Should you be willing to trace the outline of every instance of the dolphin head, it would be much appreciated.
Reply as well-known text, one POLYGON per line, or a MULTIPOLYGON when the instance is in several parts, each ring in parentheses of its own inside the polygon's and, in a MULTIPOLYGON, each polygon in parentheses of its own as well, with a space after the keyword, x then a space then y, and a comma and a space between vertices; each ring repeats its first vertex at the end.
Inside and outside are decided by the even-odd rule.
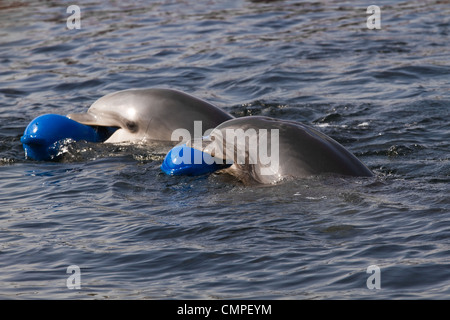
POLYGON ((149 136, 145 134, 150 131, 151 114, 149 111, 148 104, 145 100, 142 94, 127 90, 106 95, 93 103, 86 113, 72 114, 66 116, 73 120, 86 125, 95 126, 117 127, 118 129, 104 142, 112 142, 110 143, 141 140, 149 136))
POLYGON ((371 171, 352 154, 336 141, 311 127, 297 122, 258 116, 249 116, 228 120, 217 126, 208 136, 204 137, 201 143, 195 142, 187 143, 188 147, 196 148, 220 161, 222 163, 233 164, 223 170, 235 176, 245 184, 272 184, 277 183, 287 178, 304 178, 315 175, 326 174, 332 174, 354 176, 372 176, 371 171))
POLYGON ((193 134, 194 128, 194 121, 201 121, 205 129, 212 128, 225 121, 233 118, 231 115, 207 102, 177 90, 149 88, 151 89, 131 89, 115 92, 107 95, 94 102, 86 113, 68 115, 69 118, 85 125, 114 127, 118 128, 110 138, 104 142, 110 143, 143 141, 152 140, 171 141, 173 131, 180 128, 184 128, 193 134))

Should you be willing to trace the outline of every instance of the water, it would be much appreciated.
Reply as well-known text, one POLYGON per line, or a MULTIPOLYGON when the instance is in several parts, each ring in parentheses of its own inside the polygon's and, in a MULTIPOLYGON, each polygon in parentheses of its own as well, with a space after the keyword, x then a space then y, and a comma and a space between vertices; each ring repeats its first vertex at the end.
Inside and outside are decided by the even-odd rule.
POLYGON ((58 1, 16 3, 2 0, 0 11, 0 296, 7 299, 448 299, 450 295, 450 169, 449 152, 450 78, 449 47, 450 6, 448 1, 377 1, 381 9, 381 30, 367 29, 367 2, 223 1, 115 1, 77 1, 81 9, 81 29, 67 29, 67 6, 58 1), (205 177, 167 177, 158 169, 166 152, 153 146, 116 146, 81 143, 70 145, 63 161, 55 163, 26 160, 19 140, 27 124, 36 116, 47 113, 84 112, 94 100, 108 93, 134 87, 164 87, 182 90, 212 102, 237 116, 262 115, 308 123, 342 143, 374 171, 375 178, 309 178, 266 187, 246 186, 222 174, 205 177), (79 265, 81 288, 70 290, 66 285, 69 265, 79 265), (367 268, 372 265, 379 266, 381 289, 369 289, 367 268))

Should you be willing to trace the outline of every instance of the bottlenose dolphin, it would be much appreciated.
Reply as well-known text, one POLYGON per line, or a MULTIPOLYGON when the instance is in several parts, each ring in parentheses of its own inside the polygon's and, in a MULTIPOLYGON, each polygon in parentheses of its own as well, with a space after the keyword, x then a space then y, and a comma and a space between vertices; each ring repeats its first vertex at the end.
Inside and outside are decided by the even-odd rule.
POLYGON ((80 123, 91 126, 119 127, 105 142, 107 143, 136 142, 151 140, 170 141, 172 133, 175 129, 183 128, 193 134, 194 128, 194 121, 201 121, 204 128, 214 128, 221 123, 234 118, 230 114, 203 100, 177 90, 169 89, 151 88, 147 89, 129 89, 112 93, 100 98, 92 104, 86 113, 73 113, 66 116, 71 119, 80 123))
POLYGON ((228 168, 220 170, 233 175, 248 184, 253 183, 272 184, 289 177, 300 178, 324 174, 330 174, 352 176, 373 176, 372 172, 359 160, 339 143, 326 135, 307 125, 292 121, 283 120, 260 116, 247 116, 229 120, 218 125, 210 134, 199 141, 195 139, 188 142, 187 146, 194 149, 198 149, 220 161, 231 164, 228 168))

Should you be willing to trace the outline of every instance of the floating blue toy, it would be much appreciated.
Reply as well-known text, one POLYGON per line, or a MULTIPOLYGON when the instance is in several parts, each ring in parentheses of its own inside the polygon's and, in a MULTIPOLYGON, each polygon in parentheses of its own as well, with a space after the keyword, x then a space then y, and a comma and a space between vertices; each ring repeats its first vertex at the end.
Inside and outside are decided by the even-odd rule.
POLYGON ((170 150, 166 156, 161 167, 162 171, 168 175, 186 175, 195 176, 213 172, 231 166, 231 164, 222 163, 208 154, 184 144, 175 147, 170 150))
POLYGON ((32 159, 41 161, 52 160, 56 159, 59 155, 61 146, 69 139, 75 141, 84 140, 90 142, 102 142, 106 140, 116 128, 106 127, 93 127, 79 123, 64 116, 55 114, 47 114, 38 117, 31 121, 25 130, 21 139, 25 152, 26 157, 32 159))

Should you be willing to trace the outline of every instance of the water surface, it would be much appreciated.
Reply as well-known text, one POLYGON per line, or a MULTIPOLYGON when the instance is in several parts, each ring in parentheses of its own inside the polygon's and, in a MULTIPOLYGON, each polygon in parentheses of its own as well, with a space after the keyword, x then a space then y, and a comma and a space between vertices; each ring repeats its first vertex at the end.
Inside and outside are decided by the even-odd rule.
POLYGON ((292 1, 195 1, 130 1, 110 2, 95 0, 77 2, 81 9, 81 29, 68 30, 66 6, 59 1, 25 2, 2 1, 0 12, 0 297, 8 299, 423 299, 447 299, 450 295, 450 168, 449 153, 450 79, 449 48, 450 8, 446 1, 381 1, 381 30, 369 30, 366 25, 368 3, 349 1, 302 2, 292 1), (70 146, 62 162, 37 162, 26 159, 19 139, 27 125, 36 116, 48 113, 64 114, 85 111, 97 98, 120 89, 160 87, 179 89, 209 101, 237 116, 262 115, 308 123, 340 142, 373 170, 375 178, 335 178, 313 177, 265 187, 245 186, 227 176, 167 177, 159 169, 166 151, 151 145, 120 146, 79 143, 70 146), (81 268, 81 289, 68 290, 66 269, 73 264, 81 268), (367 289, 368 266, 377 264, 381 271, 381 289, 367 289))

